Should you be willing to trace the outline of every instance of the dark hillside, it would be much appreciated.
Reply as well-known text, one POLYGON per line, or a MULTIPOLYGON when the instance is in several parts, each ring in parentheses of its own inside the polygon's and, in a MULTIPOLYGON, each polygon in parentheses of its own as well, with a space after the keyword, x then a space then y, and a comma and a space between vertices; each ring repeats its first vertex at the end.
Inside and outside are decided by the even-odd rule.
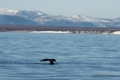
POLYGON ((17 16, 13 16, 5 15, 0 15, 0 24, 7 24, 11 25, 9 24, 14 25, 40 25, 38 23, 25 19, 17 16))
POLYGON ((60 27, 56 26, 42 26, 28 25, 0 25, 0 31, 4 30, 5 31, 9 31, 22 30, 35 31, 101 31, 99 32, 109 31, 113 32, 116 31, 120 31, 120 28, 112 28, 98 27, 100 28, 96 27, 97 28, 93 27, 70 27, 58 26, 60 27))

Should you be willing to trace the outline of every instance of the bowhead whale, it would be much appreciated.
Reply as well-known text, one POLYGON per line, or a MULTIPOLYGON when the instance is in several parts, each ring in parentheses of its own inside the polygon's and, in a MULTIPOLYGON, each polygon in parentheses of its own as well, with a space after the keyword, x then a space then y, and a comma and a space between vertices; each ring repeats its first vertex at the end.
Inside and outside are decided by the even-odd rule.
POLYGON ((53 63, 57 61, 54 59, 43 59, 41 60, 40 61, 40 62, 45 61, 49 61, 51 66, 52 65, 55 64, 53 63))

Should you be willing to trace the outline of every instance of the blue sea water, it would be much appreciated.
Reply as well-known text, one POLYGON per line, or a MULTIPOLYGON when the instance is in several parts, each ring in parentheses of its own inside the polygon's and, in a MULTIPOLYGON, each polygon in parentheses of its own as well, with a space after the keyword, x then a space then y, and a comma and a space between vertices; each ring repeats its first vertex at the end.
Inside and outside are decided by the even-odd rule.
POLYGON ((120 35, 111 35, 91 34, 50 34, 44 33, 17 33, 1 32, 0 35, 0 80, 120 80, 120 35), (54 58, 58 61, 53 65, 49 65, 49 62, 40 62, 40 60, 45 58, 54 58))

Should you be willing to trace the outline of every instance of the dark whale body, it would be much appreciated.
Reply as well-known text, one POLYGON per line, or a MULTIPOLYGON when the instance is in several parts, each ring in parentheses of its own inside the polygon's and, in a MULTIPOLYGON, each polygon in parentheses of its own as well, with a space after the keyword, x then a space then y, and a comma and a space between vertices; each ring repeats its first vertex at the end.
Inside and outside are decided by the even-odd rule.
POLYGON ((51 66, 52 65, 55 64, 53 63, 57 61, 54 59, 43 59, 41 60, 40 61, 40 62, 45 61, 49 61, 51 66))

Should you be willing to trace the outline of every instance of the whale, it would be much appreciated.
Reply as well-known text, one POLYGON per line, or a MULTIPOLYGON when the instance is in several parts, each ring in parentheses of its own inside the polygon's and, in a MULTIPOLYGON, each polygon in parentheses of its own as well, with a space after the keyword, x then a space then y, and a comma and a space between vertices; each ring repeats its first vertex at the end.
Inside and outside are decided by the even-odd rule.
POLYGON ((50 65, 51 65, 55 64, 53 63, 57 61, 54 59, 43 59, 41 60, 40 61, 40 62, 47 61, 51 62, 50 63, 50 65))

